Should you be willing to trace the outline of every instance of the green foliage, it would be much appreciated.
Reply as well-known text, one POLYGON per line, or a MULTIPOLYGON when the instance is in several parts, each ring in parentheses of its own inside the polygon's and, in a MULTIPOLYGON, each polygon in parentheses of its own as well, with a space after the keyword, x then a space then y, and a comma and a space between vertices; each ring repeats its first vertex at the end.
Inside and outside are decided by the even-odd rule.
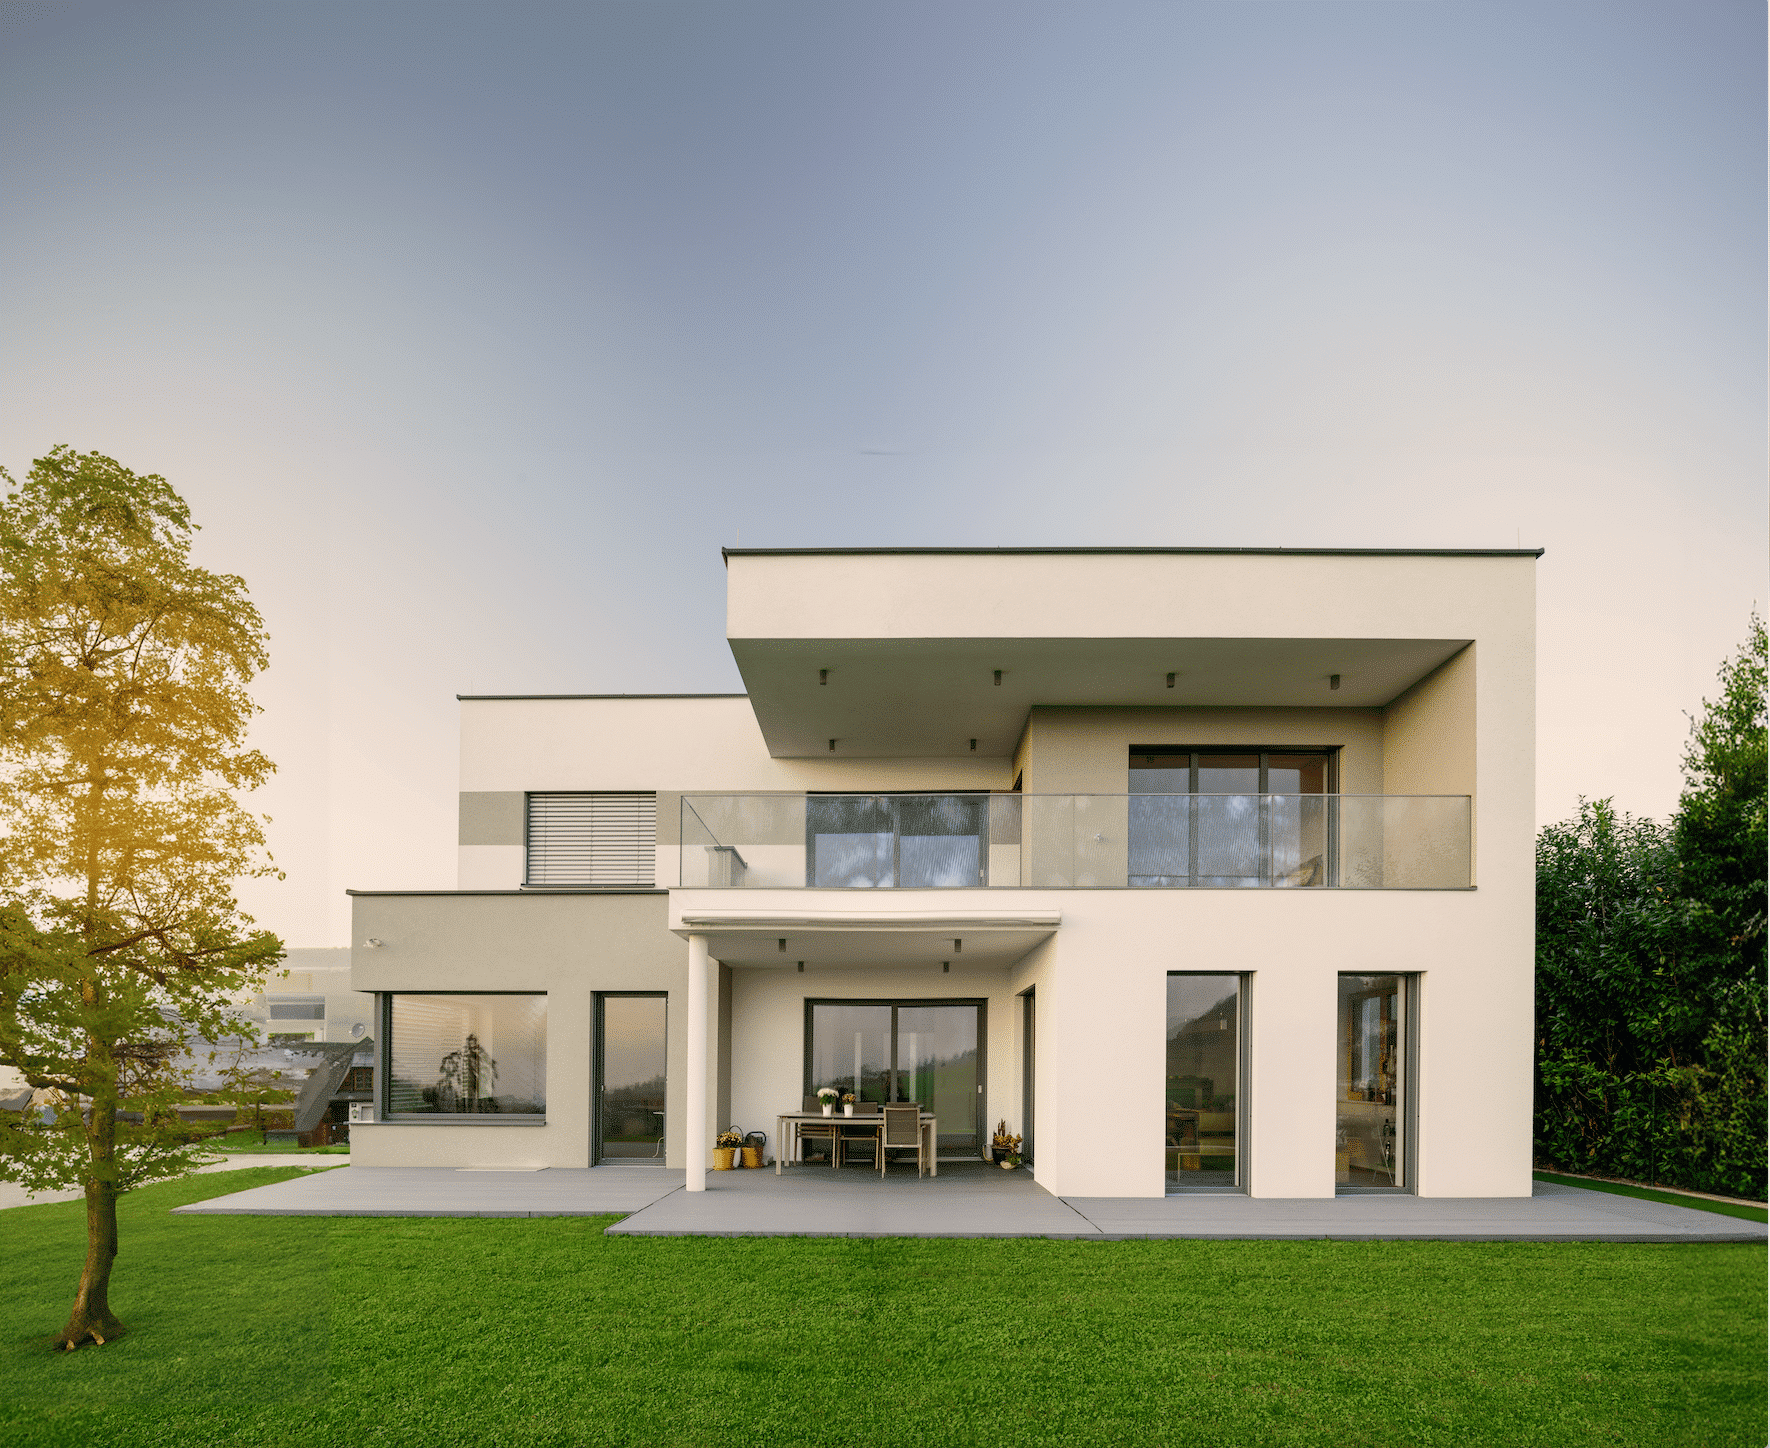
POLYGON ((1754 614, 1747 643, 1721 670, 1722 693, 1693 724, 1680 809, 1670 828, 1615 813, 1608 801, 1582 801, 1575 819, 1542 830, 1537 845, 1537 1154, 1564 1168, 1761 1198, 1766 1186, 1765 1000, 1766 794, 1765 628, 1754 614))
POLYGON ((269 1179, 269 1172, 200 1177, 147 1189, 125 1204, 127 1232, 145 1251, 118 1295, 141 1330, 102 1353, 52 1354, 29 1326, 62 1292, 47 1263, 80 1237, 77 1203, 0 1211, 0 1300, 9 1304, 0 1345, 0 1439, 13 1448, 197 1448, 518 1445, 1106 1445, 1446 1445, 1714 1445, 1763 1443, 1764 1249, 1756 1245, 1530 1243, 608 1238, 604 1219, 460 1219, 168 1216, 166 1206, 269 1179))
POLYGON ((136 475, 109 458, 60 447, 35 461, 27 478, 0 501, 0 1057, 37 1090, 33 1110, 0 1113, 0 1177, 35 1187, 86 1186, 90 1248, 66 1342, 106 1341, 122 1328, 104 1304, 110 1262, 116 1253, 116 1193, 191 1169, 194 1132, 179 1123, 175 1109, 207 1054, 206 1043, 252 1033, 233 1005, 260 985, 282 946, 237 910, 235 880, 272 871, 260 823, 236 799, 270 775, 272 763, 248 745, 251 677, 266 664, 264 629, 240 579, 200 568, 190 558, 194 528, 183 500, 160 477, 136 475))

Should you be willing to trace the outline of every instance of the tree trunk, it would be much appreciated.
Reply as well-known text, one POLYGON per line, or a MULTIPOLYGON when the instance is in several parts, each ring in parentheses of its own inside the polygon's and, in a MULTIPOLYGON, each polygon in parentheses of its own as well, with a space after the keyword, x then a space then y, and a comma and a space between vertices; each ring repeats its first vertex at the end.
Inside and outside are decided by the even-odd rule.
MULTIPOLYGON (((100 1345, 122 1334, 124 1326, 108 1307, 108 1286, 113 1263, 118 1251, 117 1194, 116 1184, 92 1171, 85 1182, 88 1230, 87 1254, 76 1298, 66 1325, 57 1336, 56 1343, 71 1351, 88 1339, 100 1345)), ((102 1105, 95 1100, 93 1129, 94 1165, 101 1156, 108 1167, 114 1147, 115 1128, 114 1112, 106 1111, 109 1120, 103 1123, 96 1119, 102 1105)))

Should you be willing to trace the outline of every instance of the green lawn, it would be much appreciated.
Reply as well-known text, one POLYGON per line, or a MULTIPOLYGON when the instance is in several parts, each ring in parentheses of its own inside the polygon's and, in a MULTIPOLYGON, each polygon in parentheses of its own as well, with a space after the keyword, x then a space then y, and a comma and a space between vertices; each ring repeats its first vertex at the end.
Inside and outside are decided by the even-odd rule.
POLYGON ((349 1145, 345 1143, 316 1147, 301 1147, 293 1142, 263 1142, 257 1133, 235 1133, 224 1137, 218 1137, 202 1143, 203 1149, 229 1155, 271 1154, 276 1155, 296 1154, 301 1155, 349 1155, 349 1145))
POLYGON ((46 1347, 75 1285, 84 1236, 78 1202, 0 1211, 0 1444, 26 1445, 275 1445, 279 1448, 545 1444, 1214 1445, 1762 1445, 1765 1441, 1765 1254, 1761 1246, 1530 1244, 609 1239, 602 1219, 173 1218, 169 1206, 296 1174, 263 1167, 147 1189, 126 1199, 113 1303, 132 1331, 106 1348, 56 1355, 46 1347))
POLYGON ((1764 1223, 1770 1220, 1770 1210, 1743 1202, 1722 1202, 1680 1193, 1591 1178, 1537 1170, 1533 1175, 1535 1180, 1562 1184, 1600 1192, 1625 1196, 1764 1223))

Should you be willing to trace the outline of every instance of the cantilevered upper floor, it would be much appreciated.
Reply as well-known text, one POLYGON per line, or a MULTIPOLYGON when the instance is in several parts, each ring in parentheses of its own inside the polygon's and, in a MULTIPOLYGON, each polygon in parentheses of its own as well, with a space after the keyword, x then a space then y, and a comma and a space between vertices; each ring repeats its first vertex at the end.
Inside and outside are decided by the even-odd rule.
POLYGON ((1528 875, 1533 793, 1535 551, 1005 550, 729 550, 728 635, 746 695, 463 698, 461 883, 464 888, 1274 887, 1455 889, 1528 875))

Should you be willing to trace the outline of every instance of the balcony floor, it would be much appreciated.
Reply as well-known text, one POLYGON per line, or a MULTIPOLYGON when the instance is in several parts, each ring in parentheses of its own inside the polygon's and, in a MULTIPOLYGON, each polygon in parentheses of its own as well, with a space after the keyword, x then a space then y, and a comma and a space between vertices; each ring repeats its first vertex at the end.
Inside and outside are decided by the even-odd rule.
POLYGON ((617 1166, 520 1172, 358 1167, 328 1171, 175 1209, 190 1214, 357 1216, 588 1216, 627 1213, 606 1230, 613 1235, 1004 1237, 1112 1239, 1266 1239, 1695 1242, 1764 1241, 1766 1226, 1708 1212, 1541 1182, 1530 1199, 1451 1199, 1379 1194, 1316 1199, 1254 1199, 1239 1195, 1184 1194, 1158 1198, 1057 1198, 1022 1171, 1006 1172, 976 1161, 942 1161, 940 1177, 918 1179, 912 1167, 894 1165, 884 1182, 867 1167, 797 1166, 778 1178, 771 1169, 709 1174, 706 1193, 688 1194, 682 1170, 617 1166))

